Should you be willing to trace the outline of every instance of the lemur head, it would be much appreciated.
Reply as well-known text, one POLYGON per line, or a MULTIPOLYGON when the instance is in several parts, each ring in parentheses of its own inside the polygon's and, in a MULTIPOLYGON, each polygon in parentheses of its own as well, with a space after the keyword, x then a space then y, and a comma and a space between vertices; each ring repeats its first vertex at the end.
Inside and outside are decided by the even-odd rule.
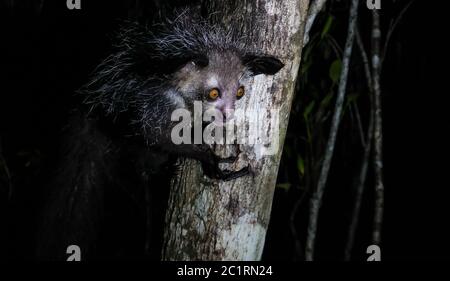
POLYGON ((219 110, 227 121, 232 117, 230 113, 248 91, 248 80, 253 76, 261 74, 273 75, 283 67, 281 61, 274 57, 260 53, 244 43, 246 40, 234 34, 235 30, 230 30, 209 24, 206 20, 198 18, 187 11, 178 15, 174 21, 169 20, 159 25, 149 27, 138 24, 126 24, 118 33, 115 52, 102 62, 95 71, 91 80, 79 91, 86 96, 85 103, 91 106, 90 113, 97 109, 100 114, 111 116, 114 121, 122 116, 131 118, 130 125, 141 127, 139 131, 150 132, 156 131, 169 126, 165 123, 170 122, 170 114, 177 108, 188 108, 196 101, 203 101, 203 111, 213 108, 219 110))
POLYGON ((221 52, 213 51, 204 56, 194 58, 176 72, 174 76, 174 85, 187 101, 198 100, 203 101, 203 110, 215 109, 219 111, 225 120, 231 119, 235 107, 235 103, 245 96, 249 79, 253 76, 261 74, 272 75, 278 72, 283 66, 280 60, 271 56, 260 56, 252 54, 247 54, 241 55, 233 50, 222 50, 221 52))

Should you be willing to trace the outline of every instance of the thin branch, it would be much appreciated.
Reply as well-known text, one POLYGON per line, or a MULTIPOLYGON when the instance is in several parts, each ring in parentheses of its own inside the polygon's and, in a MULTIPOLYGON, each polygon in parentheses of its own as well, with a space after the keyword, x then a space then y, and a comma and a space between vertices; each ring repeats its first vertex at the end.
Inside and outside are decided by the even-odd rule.
POLYGON ((330 44, 330 45, 335 53, 337 57, 337 58, 341 59, 343 51, 340 47, 338 43, 337 42, 334 37, 328 34, 327 33, 326 37, 330 44))
MULTIPOLYGON (((370 103, 370 112, 368 128, 366 134, 366 139, 364 144, 363 142, 364 150, 361 163, 361 168, 356 187, 356 191, 354 204, 352 212, 352 216, 347 239, 347 243, 345 249, 344 260, 349 261, 351 257, 351 252, 353 248, 355 235, 358 224, 362 197, 364 192, 369 160, 372 148, 374 121, 374 116, 375 112, 373 100, 374 92, 370 67, 367 54, 364 47, 359 31, 357 30, 356 36, 357 44, 364 66, 364 71, 366 78, 369 91, 370 103)), ((361 130, 361 134, 363 134, 362 129, 361 130)))
POLYGON ((326 0, 314 0, 311 4, 308 11, 307 22, 306 20, 305 29, 303 43, 303 48, 309 41, 309 33, 317 16, 324 6, 325 6, 326 0))
POLYGON ((373 233, 372 240, 373 244, 379 245, 381 240, 381 231, 383 219, 384 203, 383 163, 383 159, 382 155, 383 147, 382 120, 381 88, 380 83, 380 47, 381 35, 379 14, 377 10, 373 10, 372 29, 372 79, 374 90, 375 121, 374 126, 374 163, 375 185, 375 209, 373 227, 373 233))
POLYGON ((5 175, 7 184, 7 188, 8 200, 11 200, 13 191, 13 189, 10 171, 9 170, 6 161, 3 156, 2 146, 2 142, 0 137, 0 168, 3 168, 3 171, 5 175))
POLYGON ((33 4, 35 4, 35 8, 36 14, 40 16, 42 14, 44 3, 46 1, 42 0, 38 0, 33 4))
POLYGON ((303 202, 306 197, 307 191, 305 191, 301 196, 295 203, 290 215, 290 219, 289 220, 291 233, 295 242, 295 246, 296 254, 301 257, 302 249, 301 243, 299 237, 299 235, 296 228, 295 222, 295 218, 303 202))
POLYGON ((363 130, 364 132, 362 122, 359 109, 356 102, 353 102, 352 105, 351 105, 355 113, 354 112, 356 119, 357 125, 360 139, 363 147, 366 147, 367 143, 366 142, 366 138, 364 135, 363 130))
POLYGON ((382 66, 386 56, 387 50, 389 46, 390 40, 392 36, 392 35, 403 16, 414 1, 415 0, 411 0, 401 11, 395 20, 392 22, 390 24, 387 35, 385 40, 384 45, 382 52, 381 59, 381 64, 380 68, 382 66))
POLYGON ((309 221, 306 244, 305 257, 307 261, 312 261, 314 256, 314 249, 319 211, 322 200, 323 194, 327 180, 333 154, 342 111, 344 102, 350 61, 354 39, 356 22, 358 13, 358 0, 352 0, 350 10, 350 14, 347 37, 343 56, 342 69, 334 113, 331 126, 330 133, 322 165, 317 187, 310 200, 310 212, 309 221))

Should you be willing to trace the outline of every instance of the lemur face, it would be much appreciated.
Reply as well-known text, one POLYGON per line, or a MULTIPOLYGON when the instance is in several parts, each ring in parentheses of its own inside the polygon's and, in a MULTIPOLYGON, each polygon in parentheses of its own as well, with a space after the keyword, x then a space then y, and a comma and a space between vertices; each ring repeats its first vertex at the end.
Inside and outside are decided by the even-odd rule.
POLYGON ((203 104, 204 110, 216 109, 221 116, 223 121, 229 120, 233 117, 233 113, 237 102, 244 97, 246 88, 250 76, 242 62, 237 56, 231 53, 227 53, 223 54, 212 54, 209 58, 209 65, 200 71, 202 78, 200 93, 203 104))
POLYGON ((275 74, 283 65, 279 60, 271 57, 246 56, 242 58, 231 51, 230 52, 214 53, 208 55, 206 66, 192 61, 180 69, 175 75, 176 87, 186 101, 202 101, 203 105, 203 111, 214 109, 219 113, 224 121, 232 119, 236 103, 244 97, 246 93, 246 88, 251 77, 260 74, 275 74))
POLYGON ((177 72, 176 76, 177 86, 178 89, 185 99, 192 101, 202 101, 204 111, 215 109, 224 120, 229 120, 232 116, 232 112, 234 111, 236 102, 245 95, 245 85, 249 77, 247 70, 238 56, 230 52, 228 53, 215 53, 208 55, 208 65, 200 65, 194 61, 189 63, 177 72))

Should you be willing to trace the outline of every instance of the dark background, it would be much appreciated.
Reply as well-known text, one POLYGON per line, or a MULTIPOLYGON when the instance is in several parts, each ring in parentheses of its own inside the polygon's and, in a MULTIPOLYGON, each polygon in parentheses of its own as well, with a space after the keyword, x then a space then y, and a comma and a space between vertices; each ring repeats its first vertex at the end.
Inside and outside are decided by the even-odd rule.
MULTIPOLYGON (((61 128, 66 124, 69 113, 80 102, 72 93, 88 80, 89 74, 99 62, 109 54, 114 33, 125 18, 151 19, 162 3, 158 1, 137 5, 135 1, 110 1, 82 2, 82 10, 67 10, 64 1, 0 1, 0 76, 2 81, 0 91, 0 151, 4 158, 11 176, 12 196, 8 198, 8 180, 0 176, 0 258, 31 258, 37 217, 45 196, 44 185, 51 175, 57 159, 61 128), (44 3, 40 10, 36 3, 44 3)), ((443 17, 437 15, 439 8, 424 1, 415 0, 394 33, 383 70, 382 81, 383 96, 385 183, 385 223, 383 227, 382 258, 386 260, 420 259, 446 259, 449 252, 448 208, 448 152, 446 144, 447 118, 446 96, 449 88, 442 87, 448 78, 443 75, 447 65, 442 61, 448 54, 440 51, 443 34, 443 17)), ((352 149, 340 134, 336 153, 320 216, 317 243, 317 260, 329 260, 342 259, 352 202, 351 176, 357 169, 356 157, 349 157, 345 152, 352 149)), ((300 237, 293 238, 289 228, 289 217, 293 204, 304 191, 293 189, 287 190, 276 188, 273 211, 263 258, 267 260, 291 260, 300 258, 293 248, 295 239, 304 240, 307 218, 307 201, 301 207, 297 219, 300 237)), ((354 253, 354 260, 365 260, 365 249, 370 243, 373 194, 370 189, 365 194, 354 253)), ((332 35, 343 45, 348 17, 347 1, 333 1, 333 11, 337 23, 332 35)), ((381 19, 391 17, 407 1, 382 1, 381 19)), ((370 26, 370 13, 362 6, 360 13, 360 24, 370 26)), ((288 162, 283 158, 280 173, 290 168, 288 162)), ((292 133, 296 120, 291 118, 289 128, 292 133)), ((362 28, 363 37, 367 40, 369 33, 362 28)), ((319 18, 317 24, 323 23, 323 18, 319 18)), ((174 1, 182 6, 184 1, 174 1)))

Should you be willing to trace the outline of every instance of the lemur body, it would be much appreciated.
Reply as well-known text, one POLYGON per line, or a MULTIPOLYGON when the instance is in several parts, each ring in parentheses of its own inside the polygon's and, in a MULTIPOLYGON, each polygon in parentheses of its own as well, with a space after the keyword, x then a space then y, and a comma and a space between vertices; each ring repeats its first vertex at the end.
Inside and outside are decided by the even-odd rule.
POLYGON ((204 171, 209 177, 227 180, 242 176, 249 172, 245 168, 239 171, 224 171, 219 168, 219 162, 234 159, 219 159, 208 146, 191 144, 176 145, 170 140, 172 126, 171 115, 174 110, 182 108, 192 110, 194 101, 202 101, 204 110, 211 108, 221 111, 226 118, 230 118, 229 111, 235 108, 235 104, 244 94, 247 81, 250 77, 260 74, 275 74, 283 65, 278 59, 249 50, 232 33, 210 25, 185 11, 175 19, 150 30, 135 24, 129 25, 120 31, 115 53, 102 62, 95 71, 92 80, 79 91, 85 98, 85 109, 78 109, 71 121, 66 161, 56 181, 57 186, 44 215, 45 224, 42 229, 38 254, 44 258, 65 257, 65 248, 71 244, 79 245, 87 255, 96 251, 94 244, 99 238, 99 230, 103 216, 102 208, 107 202, 104 195, 112 185, 121 188, 134 185, 146 185, 142 178, 164 162, 167 155, 197 159, 203 164, 204 171), (48 230, 58 230, 50 234, 48 230))

